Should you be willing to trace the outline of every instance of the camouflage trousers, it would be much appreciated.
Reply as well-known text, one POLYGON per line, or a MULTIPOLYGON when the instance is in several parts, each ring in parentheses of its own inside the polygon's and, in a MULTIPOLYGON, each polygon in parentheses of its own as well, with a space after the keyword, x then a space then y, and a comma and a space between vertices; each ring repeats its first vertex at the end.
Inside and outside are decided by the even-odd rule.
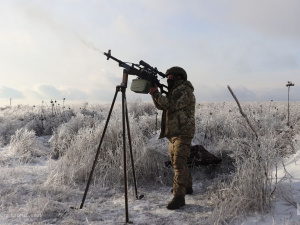
POLYGON ((169 138, 169 155, 171 162, 172 165, 174 169, 173 188, 173 195, 176 196, 185 196, 186 192, 186 187, 192 187, 192 178, 187 165, 187 160, 190 155, 191 138, 181 137, 171 137, 173 138, 169 138))

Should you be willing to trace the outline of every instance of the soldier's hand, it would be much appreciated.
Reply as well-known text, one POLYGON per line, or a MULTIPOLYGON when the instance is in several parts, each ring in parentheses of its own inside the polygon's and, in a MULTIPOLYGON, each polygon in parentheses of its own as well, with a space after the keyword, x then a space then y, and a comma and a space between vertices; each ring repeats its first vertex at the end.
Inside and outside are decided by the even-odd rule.
POLYGON ((157 91, 158 91, 158 88, 156 84, 154 84, 154 87, 151 87, 150 90, 149 94, 151 95, 157 91))

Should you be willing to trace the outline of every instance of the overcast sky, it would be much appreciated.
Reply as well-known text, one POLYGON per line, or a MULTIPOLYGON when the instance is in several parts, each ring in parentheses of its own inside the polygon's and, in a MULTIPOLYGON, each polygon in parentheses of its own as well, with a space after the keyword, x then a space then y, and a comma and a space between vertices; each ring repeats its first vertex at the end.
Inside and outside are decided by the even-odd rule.
MULTIPOLYGON (((291 81, 296 85, 290 89, 290 99, 300 101, 300 0, 294 0, 150 0, 14 0, 0 0, 0 105, 9 104, 10 97, 13 104, 38 104, 53 99, 61 102, 64 97, 67 102, 87 102, 94 103, 111 102, 117 85, 122 81, 122 69, 112 60, 107 61, 102 52, 112 49, 112 55, 124 61, 137 63, 142 59, 163 72, 175 65, 183 67, 188 72, 188 78, 194 86, 197 102, 211 102, 234 101, 226 85, 231 87, 241 101, 287 101, 287 82, 291 81)), ((149 102, 151 96, 133 93, 128 87, 127 94, 128 100, 139 98, 149 102)))

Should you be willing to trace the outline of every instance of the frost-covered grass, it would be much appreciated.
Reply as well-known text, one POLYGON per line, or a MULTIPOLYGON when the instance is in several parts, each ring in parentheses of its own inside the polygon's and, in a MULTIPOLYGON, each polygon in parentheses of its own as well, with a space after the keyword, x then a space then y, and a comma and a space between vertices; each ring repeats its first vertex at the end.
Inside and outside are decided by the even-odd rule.
MULTIPOLYGON (((158 130, 161 117, 151 103, 144 103, 138 100, 128 103, 133 155, 139 192, 146 196, 143 200, 135 200, 131 163, 127 145, 127 169, 129 184, 129 201, 131 218, 138 217, 138 224, 229 224, 253 213, 264 213, 270 209, 282 189, 273 169, 280 166, 284 158, 296 152, 299 147, 294 138, 300 132, 299 120, 300 103, 295 102, 291 103, 290 123, 292 128, 287 127, 287 104, 279 102, 249 103, 242 103, 242 107, 258 134, 257 139, 240 113, 235 103, 197 103, 196 116, 196 133, 192 144, 201 144, 212 153, 223 158, 223 163, 219 166, 191 168, 194 181, 194 194, 186 199, 187 205, 183 209, 173 212, 165 209, 165 204, 172 198, 171 191, 173 170, 163 166, 167 158, 167 140, 157 140, 156 118, 158 118, 158 130)), ((2 146, 0 153, 1 176, 0 178, 1 206, 0 223, 4 224, 42 224, 46 223, 69 224, 113 224, 124 221, 123 170, 123 152, 121 110, 119 103, 115 107, 105 137, 85 205, 82 210, 70 210, 70 206, 79 207, 83 193, 95 156, 110 106, 81 104, 52 112, 52 107, 40 106, 22 106, 0 109, 0 138, 2 146)))
POLYGON ((43 150, 44 147, 43 147, 38 140, 38 139, 33 130, 27 130, 27 128, 22 128, 17 130, 16 130, 15 134, 11 136, 11 138, 9 148, 9 153, 22 161, 28 162, 30 160, 34 158, 39 157, 46 154, 43 150))
POLYGON ((206 119, 207 130, 204 136, 203 140, 207 139, 221 149, 229 150, 235 162, 235 172, 228 175, 226 178, 230 182, 224 182, 223 177, 212 185, 212 191, 208 193, 214 204, 214 210, 208 221, 212 224, 229 223, 236 219, 240 219, 249 214, 255 212, 263 213, 269 210, 274 196, 274 178, 273 169, 282 161, 283 157, 295 153, 293 136, 299 132, 299 127, 298 122, 300 117, 296 113, 299 109, 299 105, 294 105, 293 124, 294 128, 291 129, 286 126, 286 113, 283 105, 271 102, 271 105, 259 103, 243 104, 242 106, 258 134, 258 140, 242 116, 236 111, 237 107, 231 106, 226 108, 226 104, 221 107, 217 107, 209 113, 210 117, 206 119), (217 113, 216 117, 212 116, 217 113))

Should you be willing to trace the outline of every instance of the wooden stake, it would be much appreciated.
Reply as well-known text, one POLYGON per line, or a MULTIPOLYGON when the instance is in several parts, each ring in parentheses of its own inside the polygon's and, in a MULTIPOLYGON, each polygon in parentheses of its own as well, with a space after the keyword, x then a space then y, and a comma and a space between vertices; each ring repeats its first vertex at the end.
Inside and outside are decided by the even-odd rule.
POLYGON ((252 131, 255 133, 256 139, 258 139, 258 135, 255 129, 254 129, 247 116, 243 111, 239 102, 237 98, 233 92, 229 85, 227 85, 227 86, 229 90, 236 102, 239 108, 239 110, 241 114, 246 120, 252 131))

